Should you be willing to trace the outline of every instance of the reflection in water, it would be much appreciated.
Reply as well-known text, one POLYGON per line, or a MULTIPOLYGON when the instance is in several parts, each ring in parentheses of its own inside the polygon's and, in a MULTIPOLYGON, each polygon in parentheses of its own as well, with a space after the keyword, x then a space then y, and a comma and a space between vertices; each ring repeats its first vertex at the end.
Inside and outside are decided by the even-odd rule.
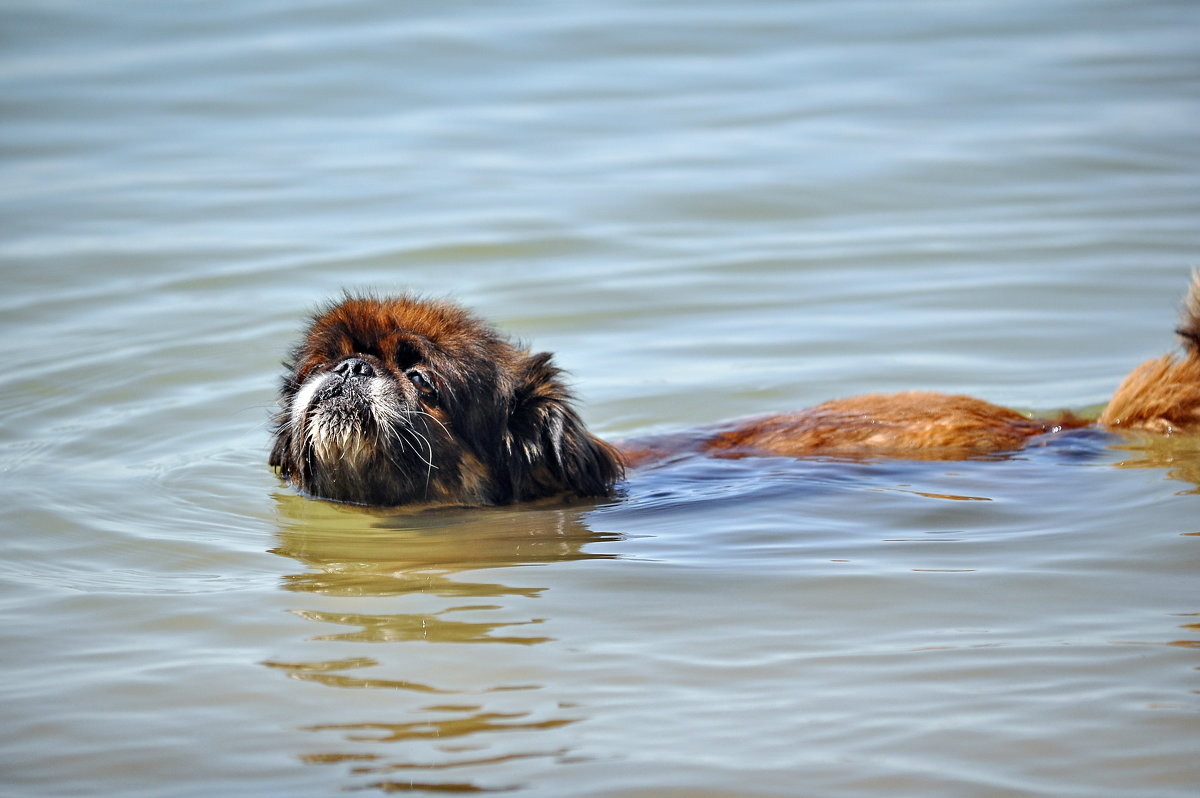
POLYGON ((483 731, 502 731, 559 728, 575 721, 568 719, 560 719, 537 722, 526 721, 530 713, 502 713, 478 711, 479 707, 427 707, 429 711, 444 710, 460 711, 465 710, 469 713, 467 717, 430 721, 418 721, 403 723, 370 723, 321 725, 309 727, 313 730, 337 729, 351 731, 346 737, 350 740, 368 740, 384 742, 434 738, 440 740, 471 736, 483 731))
POLYGON ((536 674, 536 664, 520 660, 523 651, 556 641, 550 635, 533 633, 548 619, 528 616, 527 606, 548 588, 530 584, 504 584, 514 573, 534 575, 532 570, 505 572, 503 578, 475 579, 478 572, 618 556, 590 550, 620 537, 592 532, 582 519, 591 506, 540 506, 481 510, 438 509, 392 514, 278 494, 279 544, 272 552, 304 564, 306 571, 285 577, 283 588, 290 592, 320 596, 321 606, 293 608, 293 614, 329 630, 304 642, 322 653, 315 657, 283 658, 262 663, 303 683, 343 689, 380 691, 381 699, 370 704, 371 715, 346 721, 342 701, 328 707, 332 717, 302 727, 307 731, 336 737, 338 750, 300 754, 305 763, 348 767, 351 775, 385 779, 355 786, 386 791, 476 792, 514 789, 514 783, 482 784, 464 776, 475 768, 495 779, 505 763, 540 758, 558 760, 569 755, 569 748, 547 733, 583 719, 578 706, 545 697, 542 684, 515 677, 536 674), (334 647, 360 650, 364 645, 378 650, 377 655, 323 656, 334 647), (449 659, 437 646, 453 645, 449 659), (514 652, 512 656, 495 656, 496 651, 514 652), (386 775, 405 774, 399 781, 386 775))
POLYGON ((379 661, 363 657, 339 661, 290 663, 269 661, 262 663, 267 666, 286 670, 291 678, 330 686, 350 688, 389 689, 408 690, 423 693, 438 694, 451 692, 428 685, 409 681, 348 676, 338 672, 342 670, 379 666, 379 661))
POLYGON ((579 508, 528 506, 517 508, 416 510, 398 514, 311 500, 292 495, 278 494, 281 545, 272 552, 296 559, 313 570, 287 577, 285 587, 291 590, 341 596, 395 596, 414 593, 450 598, 536 596, 543 588, 518 587, 492 583, 459 580, 454 576, 469 571, 590 559, 609 559, 617 555, 583 551, 584 545, 620 540, 619 536, 594 533, 585 526, 581 518, 590 505, 579 508))
POLYGON ((1194 487, 1186 493, 1200 493, 1200 436, 1192 435, 1162 436, 1136 432, 1126 434, 1127 442, 1113 447, 1134 454, 1116 465, 1122 468, 1165 468, 1170 478, 1184 482, 1190 482, 1194 487))
POLYGON ((296 611, 297 615, 313 621, 361 627, 360 631, 316 637, 315 640, 334 640, 380 642, 425 641, 465 643, 495 642, 502 643, 533 644, 547 642, 550 638, 523 636, 495 637, 490 633, 501 628, 541 623, 541 619, 515 622, 477 623, 446 621, 437 616, 455 612, 503 609, 500 605, 487 606, 453 607, 439 613, 427 615, 411 614, 369 615, 303 611, 296 611))

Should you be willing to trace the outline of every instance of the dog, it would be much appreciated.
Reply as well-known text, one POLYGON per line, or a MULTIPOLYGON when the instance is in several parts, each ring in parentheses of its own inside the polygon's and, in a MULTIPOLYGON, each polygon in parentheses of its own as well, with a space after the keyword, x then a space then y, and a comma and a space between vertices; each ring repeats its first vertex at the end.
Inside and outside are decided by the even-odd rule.
POLYGON ((956 460, 1018 450, 1034 437, 1091 424, 1109 430, 1142 430, 1165 435, 1200 430, 1200 274, 1194 274, 1178 332, 1184 356, 1168 355, 1142 364, 1128 376, 1095 422, 1070 416, 1041 420, 968 396, 923 392, 866 395, 827 402, 808 409, 617 446, 589 434, 550 353, 535 353, 516 344, 473 313, 452 302, 405 295, 390 297, 349 295, 317 312, 286 363, 269 462, 281 477, 312 497, 370 506, 427 505, 500 505, 552 497, 608 497, 629 468, 689 452, 727 458, 761 455, 956 460))

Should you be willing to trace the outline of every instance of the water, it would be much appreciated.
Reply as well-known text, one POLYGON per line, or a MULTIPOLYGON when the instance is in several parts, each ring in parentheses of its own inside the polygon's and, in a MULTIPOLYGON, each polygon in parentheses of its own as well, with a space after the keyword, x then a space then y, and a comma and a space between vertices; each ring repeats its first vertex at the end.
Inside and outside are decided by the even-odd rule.
POLYGON ((592 429, 614 439, 806 405, 857 392, 914 388, 963 391, 1018 408, 1095 410, 1136 362, 1168 350, 1178 301, 1200 248, 1200 9, 1193 2, 611 3, 84 3, 13 0, 0 13, 0 269, 1 525, 0 793, 9 796, 291 796, 505 790, 520 796, 1185 796, 1197 784, 1200 444, 1078 433, 1003 460, 950 463, 688 460, 635 474, 612 503, 386 514, 310 501, 279 484, 264 464, 278 364, 311 308, 346 287, 453 295, 570 368, 592 429))

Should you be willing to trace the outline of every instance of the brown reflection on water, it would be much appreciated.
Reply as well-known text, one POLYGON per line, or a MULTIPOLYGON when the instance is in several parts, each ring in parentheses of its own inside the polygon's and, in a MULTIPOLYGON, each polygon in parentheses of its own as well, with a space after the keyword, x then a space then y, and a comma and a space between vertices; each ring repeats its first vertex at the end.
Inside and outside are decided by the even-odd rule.
POLYGON ((340 596, 395 596, 414 593, 452 598, 536 596, 543 588, 462 579, 460 575, 471 571, 592 559, 612 559, 615 554, 584 550, 584 546, 619 540, 619 536, 592 532, 581 520, 588 507, 537 506, 516 508, 442 509, 393 514, 361 508, 336 505, 289 495, 278 495, 280 544, 271 552, 294 559, 309 567, 308 571, 284 577, 286 589, 340 596))
POLYGON ((433 614, 398 614, 376 615, 350 614, 297 610, 296 614, 308 620, 360 627, 359 631, 314 637, 315 640, 333 640, 379 642, 424 641, 463 643, 491 643, 534 644, 546 642, 551 638, 532 636, 494 636, 493 632, 502 629, 542 623, 542 619, 512 622, 477 623, 448 620, 441 617, 449 613, 496 610, 502 609, 501 605, 452 607, 433 614))
POLYGON ((379 661, 363 657, 340 661, 288 663, 283 662, 265 661, 264 665, 286 671, 292 679, 337 687, 352 688, 410 690, 416 692, 430 694, 447 694, 452 691, 441 690, 428 684, 400 680, 349 676, 339 672, 355 668, 366 668, 378 666, 379 661))
POLYGON ((306 685, 336 688, 302 729, 330 742, 330 749, 296 754, 305 764, 344 768, 353 788, 385 791, 478 792, 519 788, 514 762, 569 757, 570 747, 557 732, 585 717, 569 696, 549 696, 546 685, 538 683, 538 650, 556 640, 539 631, 549 619, 528 610, 549 588, 536 584, 537 566, 616 557, 603 547, 620 537, 594 533, 583 520, 590 506, 549 505, 487 510, 447 509, 391 513, 346 507, 280 493, 278 497, 278 545, 271 551, 303 566, 303 570, 284 577, 281 588, 298 596, 312 596, 315 606, 296 606, 291 611, 323 631, 300 640, 301 656, 283 656, 262 664, 306 685), (348 690, 380 696, 365 709, 339 699, 348 690))
MULTIPOLYGON (((348 731, 347 739, 387 742, 417 739, 429 739, 446 740, 474 735, 481 731, 504 731, 538 729, 553 729, 573 723, 573 719, 554 719, 535 722, 528 720, 529 713, 503 713, 476 711, 461 717, 430 721, 418 721, 403 723, 368 723, 317 725, 309 728, 316 731, 333 729, 348 731)), ((391 766, 391 769, 400 769, 406 766, 391 766)))
POLYGON ((1131 456, 1116 465, 1120 468, 1165 468, 1170 479, 1191 483, 1194 487, 1186 493, 1200 493, 1200 435, 1195 434, 1167 436, 1133 432, 1124 434, 1126 442, 1112 447, 1117 450, 1132 452, 1131 456))

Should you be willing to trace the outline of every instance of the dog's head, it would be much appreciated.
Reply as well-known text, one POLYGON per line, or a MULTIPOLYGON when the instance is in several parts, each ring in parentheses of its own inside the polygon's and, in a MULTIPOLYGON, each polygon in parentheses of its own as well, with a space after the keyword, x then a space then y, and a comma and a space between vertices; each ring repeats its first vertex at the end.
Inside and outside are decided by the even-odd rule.
POLYGON ((270 463, 301 490, 321 498, 370 505, 424 503, 501 504, 561 494, 604 496, 623 475, 620 457, 612 447, 589 434, 571 404, 571 397, 548 353, 534 354, 518 347, 474 315, 453 303, 402 296, 391 298, 348 297, 317 314, 286 365, 270 463))

